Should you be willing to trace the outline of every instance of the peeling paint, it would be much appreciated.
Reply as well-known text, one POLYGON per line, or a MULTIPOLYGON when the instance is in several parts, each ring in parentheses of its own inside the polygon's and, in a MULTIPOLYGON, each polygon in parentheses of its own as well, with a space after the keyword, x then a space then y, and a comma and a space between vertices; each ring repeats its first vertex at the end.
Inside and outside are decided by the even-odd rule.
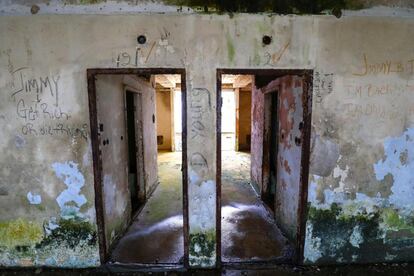
POLYGON ((313 237, 312 232, 313 228, 312 224, 308 222, 306 226, 306 241, 304 249, 304 257, 305 261, 313 262, 313 263, 317 261, 318 259, 322 257, 322 252, 320 251, 321 243, 321 238, 319 237, 313 237))
POLYGON ((361 229, 359 225, 356 225, 353 229, 352 233, 350 237, 350 242, 352 246, 360 248, 359 247, 361 246, 359 246, 363 241, 363 235, 361 231, 361 229))
POLYGON ((67 189, 60 193, 56 200, 61 210, 61 217, 73 218, 80 215, 79 210, 87 201, 86 197, 81 193, 81 189, 84 185, 85 181, 84 177, 78 168, 78 164, 71 161, 67 162, 59 163, 57 162, 52 164, 52 168, 53 168, 57 177, 64 182, 67 187, 67 189), (75 205, 74 207, 73 202, 75 205))
POLYGON ((406 129, 400 136, 387 138, 384 142, 384 150, 385 154, 384 159, 377 162, 374 166, 375 175, 377 180, 383 180, 387 174, 392 174, 394 181, 393 185, 391 188, 392 193, 389 198, 391 204, 403 210, 406 215, 414 211, 414 206, 414 145, 414 127, 406 129))
POLYGON ((190 223, 192 231, 201 231, 203 232, 215 228, 215 208, 211 208, 211 206, 215 206, 215 192, 216 188, 215 181, 209 180, 203 181, 192 169, 189 172, 190 187, 189 185, 189 195, 194 197, 190 204, 189 208, 190 210, 190 223))
POLYGON ((35 194, 33 194, 30 190, 27 194, 27 198, 30 204, 32 204, 36 205, 41 204, 42 200, 41 199, 41 195, 35 194))

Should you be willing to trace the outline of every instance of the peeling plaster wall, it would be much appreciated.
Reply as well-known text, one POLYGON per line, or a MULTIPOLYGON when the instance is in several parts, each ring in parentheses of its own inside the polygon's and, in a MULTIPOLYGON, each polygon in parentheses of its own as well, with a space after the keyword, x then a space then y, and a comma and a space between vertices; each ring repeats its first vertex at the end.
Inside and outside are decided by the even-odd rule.
POLYGON ((96 79, 97 113, 98 123, 104 127, 99 131, 100 141, 100 153, 101 151, 103 181, 102 186, 104 206, 104 217, 107 248, 110 248, 113 243, 126 228, 130 220, 131 205, 130 198, 130 192, 128 186, 128 150, 126 126, 124 79, 123 75, 98 75, 96 79))
MULTIPOLYGON (((10 39, 1 39, 0 64, 0 153, 0 266, 16 266, 41 265, 73 267, 97 266, 99 262, 96 228, 91 150, 88 113, 88 104, 85 83, 78 81, 84 78, 86 72, 73 70, 78 64, 69 65, 63 57, 60 63, 49 49, 61 49, 58 30, 38 37, 38 41, 29 39, 30 33, 34 31, 39 34, 42 27, 39 25, 24 35, 19 31, 7 34, 10 39), (47 44, 50 48, 44 52, 42 43, 47 44), (13 41, 12 36, 18 39, 13 41)), ((7 18, 1 18, 0 32, 6 35, 8 27, 7 18)))
POLYGON ((411 144, 413 123, 412 70, 414 26, 413 11, 388 8, 386 13, 377 13, 391 17, 378 17, 375 12, 346 14, 340 19, 330 16, 288 16, 240 14, 228 15, 168 14, 96 16, 92 15, 68 15, 4 16, 0 18, 0 39, 0 156, 0 233, 9 233, 11 229, 25 229, 20 237, 0 235, 0 265, 48 264, 55 266, 81 266, 98 265, 94 205, 93 180, 90 148, 86 74, 86 68, 149 67, 166 67, 185 68, 187 76, 187 104, 190 242, 190 265, 210 267, 215 265, 216 156, 215 151, 216 68, 273 68, 314 69, 311 171, 309 178, 309 205, 304 260, 309 263, 413 260, 412 208, 407 199, 413 188, 412 174, 408 173, 412 162, 411 144), (74 227, 68 222, 84 226, 84 243, 72 245, 64 238, 51 249, 43 241, 56 241, 47 235, 62 237, 55 226, 74 227), (63 211, 56 198, 68 188, 78 192, 77 200, 66 204, 76 207, 72 216, 63 211), (136 37, 140 34, 147 35, 147 43, 137 48, 136 37), (273 42, 267 46, 262 45, 263 34, 273 36, 273 42), (32 85, 44 83, 47 76, 51 83, 41 91, 32 85), (33 250, 37 244, 45 244, 42 250, 33 250), (22 253, 16 249, 22 246, 29 250, 22 253), (365 75, 365 58, 370 69, 365 75), (60 171, 56 172, 52 164, 59 164, 60 171), (47 111, 38 106, 47 103, 47 111), (54 90, 57 81, 59 93, 54 90))
POLYGON ((408 45, 412 44, 413 26, 411 20, 381 19, 348 18, 334 23, 321 19, 318 24, 319 42, 313 92, 313 117, 311 164, 309 180, 309 210, 305 248, 305 263, 332 263, 402 261, 412 260, 414 245, 414 210, 412 205, 414 192, 414 175, 411 169, 413 160, 412 148, 414 120, 413 105, 414 101, 413 90, 414 73, 413 68, 414 52, 408 45), (364 29, 363 32, 350 31, 356 28, 364 29), (334 33, 342 35, 329 36, 334 33))

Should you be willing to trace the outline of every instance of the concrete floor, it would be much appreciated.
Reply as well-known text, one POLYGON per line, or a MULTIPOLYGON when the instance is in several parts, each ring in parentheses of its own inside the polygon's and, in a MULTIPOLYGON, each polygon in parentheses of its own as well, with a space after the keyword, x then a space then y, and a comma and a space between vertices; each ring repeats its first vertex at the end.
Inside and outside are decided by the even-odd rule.
POLYGON ((182 191, 181 152, 158 152, 158 167, 159 185, 148 200, 141 212, 135 218, 132 222, 126 233, 119 241, 111 256, 111 261, 121 263, 176 264, 182 262, 182 258, 184 254, 183 234, 182 191))
MULTIPOLYGON (((283 260, 289 259, 292 249, 277 227, 271 213, 267 210, 250 185, 250 154, 241 152, 229 151, 222 151, 222 261, 228 262, 283 260)), ((181 262, 184 253, 183 242, 182 190, 181 177, 181 152, 160 152, 158 156, 158 163, 159 185, 140 213, 134 220, 112 253, 111 261, 121 263, 176 264, 181 262)))
POLYGON ((280 261, 284 262, 289 261, 292 256, 293 248, 279 230, 272 215, 264 205, 250 184, 250 153, 230 151, 222 151, 222 262, 269 261, 280 261))
POLYGON ((36 268, 0 268, 0 276, 10 276, 14 275, 25 276, 39 275, 52 276, 94 276, 98 275, 103 276, 108 276, 155 275, 165 276, 166 275, 176 276, 180 275, 187 276, 213 276, 217 275, 230 276, 242 275, 263 276, 299 276, 297 275, 306 276, 354 276, 407 276, 414 275, 414 263, 403 263, 399 264, 383 264, 349 265, 327 266, 323 267, 311 266, 278 265, 271 268, 261 268, 260 270, 248 269, 223 268, 219 270, 165 270, 145 269, 138 271, 134 269, 119 271, 115 268, 104 266, 96 268, 82 269, 36 268))

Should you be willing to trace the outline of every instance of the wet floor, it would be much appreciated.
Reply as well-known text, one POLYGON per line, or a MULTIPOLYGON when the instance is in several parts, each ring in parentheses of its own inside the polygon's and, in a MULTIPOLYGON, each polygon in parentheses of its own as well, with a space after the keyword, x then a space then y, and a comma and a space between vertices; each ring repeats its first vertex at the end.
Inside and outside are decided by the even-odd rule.
MULTIPOLYGON (((272 215, 264 205, 253 189, 250 184, 250 154, 241 152, 229 151, 222 151, 222 261, 227 262, 285 260, 291 256, 292 248, 277 227, 272 215)), ((111 258, 113 262, 125 263, 172 264, 181 263, 184 254, 183 241, 183 231, 181 167, 181 152, 160 152, 158 156, 159 185, 140 213, 134 220, 124 236, 120 240, 113 252, 111 258)))
POLYGON ((184 252, 183 237, 182 193, 181 156, 181 152, 158 152, 158 167, 159 185, 148 200, 141 212, 135 218, 125 234, 120 240, 116 247, 113 251, 111 257, 111 261, 122 263, 174 264, 182 262, 184 252))
POLYGON ((287 262, 292 255, 293 248, 277 227, 272 214, 264 205, 250 184, 250 153, 230 151, 222 151, 222 256, 222 261, 227 262, 264 261, 280 261, 287 262))

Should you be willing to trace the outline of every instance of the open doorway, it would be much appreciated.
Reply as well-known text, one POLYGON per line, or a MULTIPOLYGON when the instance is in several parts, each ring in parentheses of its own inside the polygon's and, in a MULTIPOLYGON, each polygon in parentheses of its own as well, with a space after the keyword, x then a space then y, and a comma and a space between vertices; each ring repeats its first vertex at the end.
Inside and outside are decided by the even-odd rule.
POLYGON ((304 216, 303 212, 306 201, 306 194, 307 179, 301 175, 307 175, 309 156, 310 104, 309 87, 311 72, 299 70, 242 70, 224 69, 218 71, 218 105, 217 114, 218 118, 217 165, 221 174, 217 175, 218 194, 220 203, 217 212, 222 213, 217 234, 221 237, 218 250, 221 250, 221 261, 225 263, 258 262, 287 263, 300 259, 303 250, 304 216), (234 122, 234 128, 229 126, 234 122))
POLYGON ((128 149, 128 185, 131 202, 131 214, 135 214, 138 210, 145 202, 145 175, 143 159, 139 157, 143 155, 143 133, 142 124, 143 126, 142 117, 142 95, 138 92, 134 92, 129 89, 126 89, 125 94, 126 120, 127 139, 128 143, 127 147, 128 149))
POLYGON ((186 204, 187 200, 185 155, 186 151, 185 118, 185 77, 183 69, 89 69, 88 78, 91 124, 91 131, 94 165, 97 218, 101 256, 103 262, 140 265, 184 265, 186 261, 185 256, 187 225, 186 204))

